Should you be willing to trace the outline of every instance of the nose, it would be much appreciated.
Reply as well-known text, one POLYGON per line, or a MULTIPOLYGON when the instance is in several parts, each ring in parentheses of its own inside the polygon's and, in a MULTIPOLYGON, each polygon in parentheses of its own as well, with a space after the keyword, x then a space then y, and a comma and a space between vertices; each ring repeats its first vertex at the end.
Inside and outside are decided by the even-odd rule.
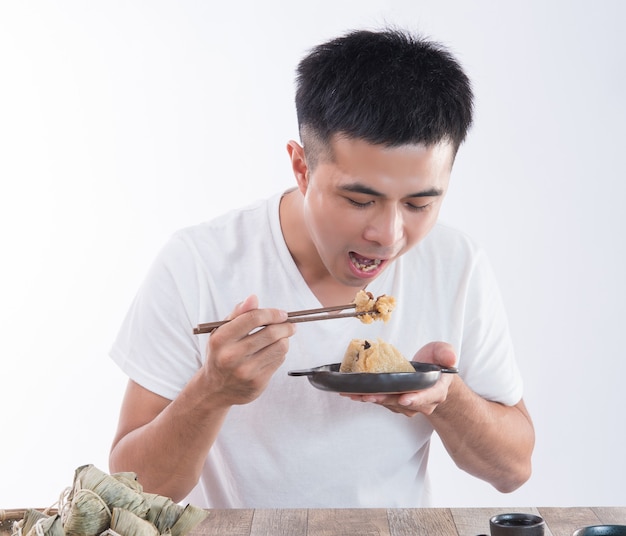
POLYGON ((391 247, 398 243, 402 238, 404 233, 404 220, 401 211, 395 206, 381 207, 379 211, 372 215, 367 224, 364 234, 364 238, 369 241, 374 242, 383 247, 391 247))

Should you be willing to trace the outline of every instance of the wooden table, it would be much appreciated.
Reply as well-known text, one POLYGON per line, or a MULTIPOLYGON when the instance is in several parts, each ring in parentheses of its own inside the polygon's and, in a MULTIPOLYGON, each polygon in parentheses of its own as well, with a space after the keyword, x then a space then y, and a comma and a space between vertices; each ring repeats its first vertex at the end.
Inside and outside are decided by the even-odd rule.
POLYGON ((546 520, 546 536, 571 536, 575 529, 584 526, 602 524, 626 524, 626 507, 582 507, 568 508, 546 507, 505 508, 361 509, 260 509, 210 510, 208 518, 191 532, 188 536, 415 536, 419 535, 438 536, 466 536, 489 535, 489 518, 497 513, 524 512, 538 514, 546 520))
MULTIPOLYGON (((545 519, 547 527, 546 536, 570 536, 578 527, 601 524, 626 524, 626 507, 586 507, 564 508, 549 507, 499 508, 474 508, 386 509, 225 509, 209 510, 208 518, 186 536, 420 536, 466 536, 489 535, 489 518, 499 513, 522 512, 538 514, 545 519)), ((13 514, 6 517, 6 511, 0 510, 0 536, 11 536, 12 519, 21 519, 24 510, 7 511, 13 514)))

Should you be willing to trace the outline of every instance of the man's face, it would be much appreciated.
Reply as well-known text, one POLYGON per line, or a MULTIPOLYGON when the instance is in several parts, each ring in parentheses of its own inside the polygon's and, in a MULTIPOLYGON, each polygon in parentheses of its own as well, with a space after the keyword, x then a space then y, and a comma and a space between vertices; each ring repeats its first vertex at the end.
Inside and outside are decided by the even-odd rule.
POLYGON ((311 239, 326 270, 342 284, 361 288, 376 277, 396 259, 424 238, 436 222, 443 199, 448 187, 453 158, 453 147, 445 142, 434 146, 410 145, 393 148, 370 144, 362 140, 337 137, 331 142, 332 158, 322 157, 313 170, 308 170, 298 181, 299 188, 304 197, 304 221, 311 239))

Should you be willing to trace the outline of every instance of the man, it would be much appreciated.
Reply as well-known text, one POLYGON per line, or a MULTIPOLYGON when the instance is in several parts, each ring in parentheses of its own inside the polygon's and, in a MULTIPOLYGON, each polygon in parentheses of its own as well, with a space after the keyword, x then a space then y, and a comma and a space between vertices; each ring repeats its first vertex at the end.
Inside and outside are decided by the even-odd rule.
POLYGON ((287 146, 297 188, 176 234, 161 252, 137 296, 113 348, 112 357, 130 377, 110 458, 110 471, 135 470, 146 490, 207 507, 406 507, 428 505, 427 459, 431 432, 437 432, 457 466, 509 493, 528 479, 535 434, 522 398, 522 387, 498 290, 484 254, 464 235, 436 222, 456 154, 472 121, 472 93, 468 79, 454 58, 438 45, 398 31, 356 31, 315 48, 299 65, 296 101, 302 146, 293 140, 287 146), (343 396, 315 389, 301 378, 288 377, 287 371, 340 361, 351 338, 377 338, 390 342, 413 360, 459 367, 460 375, 445 375, 430 389, 400 394, 343 396), (286 322, 286 311, 349 303, 364 286, 375 295, 394 295, 399 304, 388 323, 365 324, 350 318, 296 325, 286 322), (199 323, 226 317, 232 320, 209 335, 194 336, 193 328, 199 323))

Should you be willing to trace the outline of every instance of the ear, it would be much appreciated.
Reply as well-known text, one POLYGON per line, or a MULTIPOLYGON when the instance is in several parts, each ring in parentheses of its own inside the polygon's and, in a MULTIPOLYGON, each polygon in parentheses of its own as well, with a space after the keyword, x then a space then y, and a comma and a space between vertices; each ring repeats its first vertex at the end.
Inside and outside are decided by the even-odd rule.
POLYGON ((304 148, 295 141, 292 140, 287 143, 287 150, 291 161, 291 165, 297 184, 299 190, 304 195, 306 192, 308 185, 309 172, 304 153, 304 148))

